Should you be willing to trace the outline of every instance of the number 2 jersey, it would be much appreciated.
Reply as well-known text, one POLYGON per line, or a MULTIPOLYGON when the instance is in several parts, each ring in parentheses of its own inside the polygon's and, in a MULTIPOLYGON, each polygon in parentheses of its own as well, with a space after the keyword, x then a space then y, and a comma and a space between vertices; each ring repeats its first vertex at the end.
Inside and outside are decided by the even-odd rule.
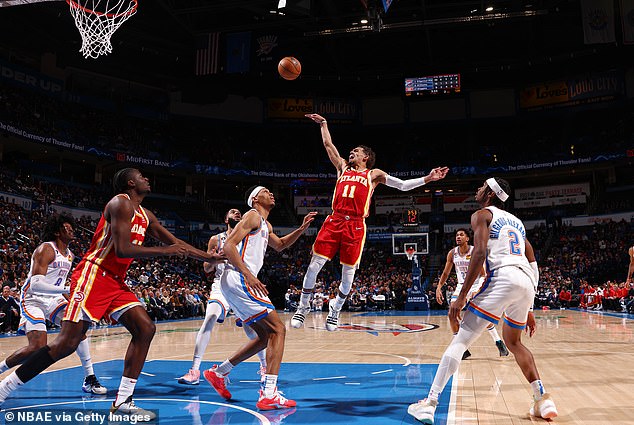
POLYGON ((528 276, 534 276, 526 256, 525 243, 526 235, 525 228, 521 220, 510 213, 493 206, 490 206, 485 208, 490 211, 493 216, 489 228, 489 238, 487 246, 486 268, 488 273, 492 272, 499 268, 507 266, 516 266, 522 269, 530 275, 528 276))

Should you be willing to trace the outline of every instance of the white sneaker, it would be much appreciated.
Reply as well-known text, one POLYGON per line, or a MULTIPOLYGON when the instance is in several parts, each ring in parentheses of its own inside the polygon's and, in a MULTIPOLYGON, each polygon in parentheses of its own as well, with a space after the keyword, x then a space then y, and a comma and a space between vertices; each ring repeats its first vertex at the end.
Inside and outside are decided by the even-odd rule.
POLYGON ((426 398, 423 400, 421 400, 416 403, 412 404, 408 407, 408 414, 409 414, 419 421, 425 424, 433 425, 435 412, 438 402, 426 398))
POLYGON ((107 393, 107 389, 101 385, 95 375, 86 376, 84 382, 82 386, 82 390, 87 393, 91 393, 97 395, 104 395, 107 393))
POLYGON ((198 370, 190 369, 187 373, 178 379, 178 383, 186 385, 199 385, 200 379, 200 370, 198 370))
POLYGON ((544 393, 541 400, 535 401, 531 407, 529 412, 531 416, 540 417, 546 419, 551 419, 557 417, 558 413, 554 402, 551 397, 549 393, 544 393))
POLYGON ((334 307, 333 303, 329 303, 329 311, 328 315, 326 319, 326 329, 329 331, 333 331, 337 330, 338 326, 340 310, 335 310, 334 307))
POLYGON ((137 406, 132 399, 132 396, 129 396, 126 401, 117 406, 113 403, 110 409, 111 416, 116 414, 129 415, 134 415, 137 422, 148 422, 156 419, 156 414, 151 411, 143 409, 137 406))
POLYGON ((306 317, 309 313, 310 311, 310 307, 308 306, 304 306, 306 307, 299 305, 301 306, 298 306, 297 310, 294 314, 291 319, 291 327, 298 329, 302 327, 304 323, 306 317))

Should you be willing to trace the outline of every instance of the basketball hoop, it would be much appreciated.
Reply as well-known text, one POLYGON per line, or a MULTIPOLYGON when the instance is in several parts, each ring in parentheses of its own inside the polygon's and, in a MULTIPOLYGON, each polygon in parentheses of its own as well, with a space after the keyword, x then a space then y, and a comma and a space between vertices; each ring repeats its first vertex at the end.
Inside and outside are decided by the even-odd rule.
POLYGON ((416 249, 413 247, 408 247, 405 252, 408 260, 412 260, 416 252, 416 249))
POLYGON ((111 37, 118 28, 129 18, 136 13, 138 5, 138 0, 66 0, 70 7, 70 11, 82 38, 82 45, 80 52, 87 58, 97 58, 101 55, 104 55, 112 52, 111 37))

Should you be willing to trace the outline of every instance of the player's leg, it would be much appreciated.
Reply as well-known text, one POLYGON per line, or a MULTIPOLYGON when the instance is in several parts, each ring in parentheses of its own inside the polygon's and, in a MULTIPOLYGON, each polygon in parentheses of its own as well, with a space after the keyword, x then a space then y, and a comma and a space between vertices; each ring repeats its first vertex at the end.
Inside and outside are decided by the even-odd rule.
POLYGON ((46 326, 44 317, 46 317, 45 312, 47 302, 34 296, 33 299, 24 299, 21 303, 21 319, 19 327, 25 331, 27 336, 28 345, 17 350, 6 358, 0 365, 0 374, 9 369, 22 363, 31 355, 39 349, 45 346, 47 342, 46 326))
POLYGON ((355 273, 360 261, 365 241, 366 226, 364 220, 350 220, 340 223, 342 229, 340 251, 340 261, 342 265, 342 273, 341 280, 337 295, 335 299, 329 302, 329 313, 326 320, 326 330, 333 331, 337 329, 339 320, 339 314, 352 287, 355 273))
POLYGON ((47 335, 45 331, 33 330, 27 332, 26 336, 27 336, 28 345, 17 350, 0 363, 0 374, 16 366, 21 364, 31 355, 39 349, 45 346, 47 342, 47 335))
POLYGON ((60 333, 54 341, 44 346, 36 351, 29 357, 24 362, 19 368, 4 379, 0 384, 0 405, 4 402, 11 392, 32 379, 57 361, 71 354, 77 347, 88 328, 90 323, 86 321, 81 320, 77 322, 64 321, 60 333))
POLYGON ((310 302, 313 290, 315 286, 318 273, 322 269, 326 262, 333 258, 339 248, 341 240, 341 226, 339 221, 331 216, 328 216, 324 222, 318 233, 312 248, 313 255, 304 277, 301 296, 297 311, 293 316, 291 320, 291 325, 294 329, 302 327, 306 316, 310 311, 310 302))
POLYGON ((462 355, 481 334, 484 330, 489 322, 485 319, 477 316, 469 311, 466 311, 458 333, 453 339, 443 354, 427 398, 409 406, 408 413, 423 423, 434 424, 434 415, 440 394, 445 387, 449 379, 457 370, 462 359, 462 355))
POLYGON ((352 287, 356 267, 351 265, 343 264, 342 267, 341 280, 336 298, 329 302, 329 313, 326 320, 326 329, 329 331, 334 331, 337 329, 339 321, 339 315, 342 308, 352 287))
POLYGON ((328 260, 326 258, 313 254, 309 265, 306 271, 303 282, 302 291, 299 304, 297 310, 291 319, 291 326, 294 328, 298 328, 302 327, 306 316, 310 311, 310 300, 316 283, 316 279, 318 274, 328 260))
MULTIPOLYGON (((449 325, 453 335, 457 335, 460 326, 458 321, 453 321, 448 319, 449 325)), ((450 300, 449 301, 449 305, 456 300, 462 288, 462 284, 458 283, 454 291, 450 300)), ((467 348, 463 354, 461 360, 465 360, 472 356, 470 352, 467 348)))
POLYGON ((204 320, 197 334, 196 339, 192 365, 189 371, 177 380, 180 384, 191 385, 198 385, 200 377, 200 365, 210 339, 212 330, 219 318, 224 318, 225 312, 225 308, 218 300, 210 300, 208 304, 204 320))
POLYGON ((94 372, 93 367, 90 350, 90 345, 88 340, 84 334, 84 339, 79 344, 76 350, 76 353, 81 362, 85 377, 82 387, 82 391, 98 395, 105 395, 107 392, 107 388, 101 385, 94 372))
POLYGON ((267 371, 263 381, 259 399, 256 405, 260 410, 268 410, 284 408, 291 408, 296 406, 296 402, 285 398, 278 391, 277 384, 281 362, 283 357, 286 331, 285 326, 275 311, 273 311, 266 317, 253 324, 253 328, 258 332, 258 327, 263 328, 268 334, 267 359, 267 371))
MULTIPOLYGON (((123 325, 131 333, 131 339, 126 353, 124 359, 124 368, 118 392, 113 404, 112 409, 121 411, 121 413, 125 413, 128 408, 136 410, 136 406, 127 406, 132 404, 132 396, 139 375, 144 365, 151 342, 154 336, 156 327, 144 308, 139 305, 134 305, 124 311, 118 317, 111 313, 111 317, 123 325)), ((133 297, 135 295, 130 292, 133 297)))
POLYGON ((521 341, 521 337, 526 325, 529 309, 532 304, 532 294, 535 294, 530 286, 530 295, 526 299, 512 304, 506 309, 504 318, 503 335, 505 341, 508 348, 514 355, 516 361, 525 377, 530 384, 533 391, 533 404, 530 409, 531 415, 548 419, 553 418, 557 416, 557 409, 550 395, 545 390, 535 363, 534 358, 531 352, 521 341))
MULTIPOLYGON (((257 353, 258 358, 260 363, 260 368, 259 373, 262 380, 263 380, 267 370, 266 351, 266 347, 257 353)), ((243 326, 244 331, 248 338, 251 340, 258 338, 257 332, 250 326, 243 326)))

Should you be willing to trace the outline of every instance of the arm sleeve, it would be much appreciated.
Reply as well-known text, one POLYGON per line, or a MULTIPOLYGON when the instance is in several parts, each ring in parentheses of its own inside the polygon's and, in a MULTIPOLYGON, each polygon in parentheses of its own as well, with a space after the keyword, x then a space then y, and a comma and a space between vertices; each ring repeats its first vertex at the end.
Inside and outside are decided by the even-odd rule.
POLYGON ((403 191, 408 191, 424 185, 426 183, 424 177, 417 178, 406 180, 405 181, 387 174, 386 175, 386 185, 403 191))
POLYGON ((30 278, 30 282, 31 290, 36 293, 50 295, 55 295, 65 293, 69 293, 69 290, 63 286, 59 286, 51 284, 45 282, 45 277, 42 275, 35 275, 30 278))

